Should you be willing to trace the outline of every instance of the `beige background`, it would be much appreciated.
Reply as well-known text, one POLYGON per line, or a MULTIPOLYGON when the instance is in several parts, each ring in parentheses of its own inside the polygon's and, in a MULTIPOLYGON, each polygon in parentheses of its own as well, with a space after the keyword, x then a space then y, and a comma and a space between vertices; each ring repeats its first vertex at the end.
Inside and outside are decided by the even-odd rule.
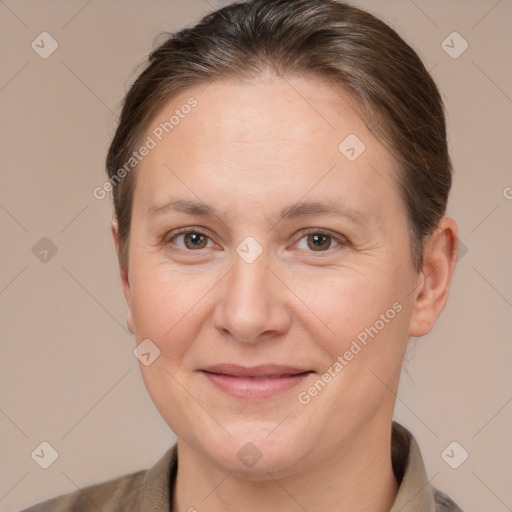
MULTIPOLYGON (((151 48, 156 34, 192 23, 220 3, 200 0, 137 1, 30 1, 0 0, 1 73, 0 82, 2 186, 0 200, 0 220, 3 237, 0 271, 0 308, 2 321, 0 419, 0 511, 12 512, 49 497, 152 465, 176 439, 148 397, 133 353, 134 341, 126 329, 126 313, 110 231, 111 207, 109 199, 95 200, 91 191, 105 181, 104 160, 125 86, 151 48), (44 471, 30 456, 41 441, 48 441, 60 454, 55 463, 44 471), (47 59, 42 59, 30 46, 42 31, 48 31, 60 47, 47 59), (31 249, 44 236, 57 246, 57 253, 44 264, 31 249)), ((411 343, 410 359, 398 393, 396 417, 417 436, 433 484, 449 493, 466 510, 506 511, 512 509, 512 371, 511 316, 512 308, 512 238, 510 234, 512 183, 512 76, 509 59, 512 52, 512 2, 508 0, 396 1, 360 0, 352 3, 372 11, 393 26, 423 57, 443 93, 448 109, 449 138, 456 177, 448 213, 458 221, 461 240, 468 250, 458 262, 449 303, 432 333, 411 343), (470 455, 458 469, 451 469, 440 456, 441 452, 455 439, 470 455), (455 60, 440 45, 455 30, 470 44, 467 50, 455 60)))

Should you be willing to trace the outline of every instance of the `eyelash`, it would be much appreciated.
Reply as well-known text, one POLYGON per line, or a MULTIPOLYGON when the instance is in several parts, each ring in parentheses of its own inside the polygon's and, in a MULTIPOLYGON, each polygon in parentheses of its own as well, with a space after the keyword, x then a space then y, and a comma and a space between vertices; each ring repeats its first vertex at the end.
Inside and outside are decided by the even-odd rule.
MULTIPOLYGON (((316 234, 325 236, 336 242, 338 245, 333 248, 330 248, 324 251, 315 251, 311 250, 307 252, 324 254, 328 253, 337 247, 347 246, 349 242, 346 238, 340 235, 335 235, 328 231, 320 228, 309 228, 302 231, 302 236, 297 241, 297 243, 309 235, 316 234)), ((201 235, 205 237, 211 242, 211 237, 206 233, 200 229, 183 228, 183 229, 172 232, 172 236, 168 236, 164 237, 164 245, 172 244, 170 243, 180 235, 192 233, 201 235)), ((177 248, 188 253, 199 252, 203 249, 192 250, 178 246, 177 248)))

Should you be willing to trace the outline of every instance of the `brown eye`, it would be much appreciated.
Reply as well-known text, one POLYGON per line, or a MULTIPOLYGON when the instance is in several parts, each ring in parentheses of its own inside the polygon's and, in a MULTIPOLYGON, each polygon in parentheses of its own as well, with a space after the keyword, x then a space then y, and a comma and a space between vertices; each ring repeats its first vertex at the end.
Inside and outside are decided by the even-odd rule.
POLYGON ((330 248, 331 243, 333 239, 328 235, 320 233, 307 236, 308 242, 308 247, 314 251, 321 251, 330 248))
POLYGON ((169 239, 167 243, 174 243, 179 247, 183 249, 193 250, 202 249, 206 248, 208 244, 209 238, 207 235, 197 231, 185 231, 175 235, 169 239), (182 243, 176 243, 180 238, 184 239, 182 243))
POLYGON ((189 232, 184 234, 184 239, 186 247, 190 249, 201 249, 206 247, 207 241, 207 237, 201 233, 193 232, 189 232))
POLYGON ((347 245, 347 240, 341 235, 336 236, 318 229, 312 229, 305 232, 301 239, 297 243, 298 248, 310 252, 315 252, 319 253, 324 252, 328 252, 332 249, 341 248, 347 245))

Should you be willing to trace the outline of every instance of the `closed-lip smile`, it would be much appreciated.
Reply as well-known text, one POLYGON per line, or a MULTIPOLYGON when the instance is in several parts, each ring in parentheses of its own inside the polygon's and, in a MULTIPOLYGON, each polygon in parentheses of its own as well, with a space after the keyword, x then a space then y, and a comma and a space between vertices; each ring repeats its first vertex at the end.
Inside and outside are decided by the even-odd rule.
POLYGON ((256 400, 268 398, 281 392, 293 388, 313 371, 303 368, 285 365, 262 365, 249 367, 230 364, 218 364, 205 367, 200 370, 217 388, 226 393, 239 398, 256 400))

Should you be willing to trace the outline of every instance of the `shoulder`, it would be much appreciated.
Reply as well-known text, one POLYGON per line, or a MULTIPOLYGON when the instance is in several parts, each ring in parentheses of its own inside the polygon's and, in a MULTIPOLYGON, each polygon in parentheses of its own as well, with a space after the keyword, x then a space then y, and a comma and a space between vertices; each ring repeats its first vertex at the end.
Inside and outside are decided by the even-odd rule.
POLYGON ((85 487, 79 488, 75 491, 52 498, 34 505, 19 512, 123 512, 139 510, 146 512, 158 512, 162 510, 169 510, 172 498, 170 490, 177 474, 177 444, 174 444, 152 467, 127 474, 85 487))
POLYGON ((25 509, 19 512, 85 512, 101 510, 112 512, 121 512, 127 503, 136 511, 147 470, 142 470, 85 487, 81 489, 49 499, 25 509))

